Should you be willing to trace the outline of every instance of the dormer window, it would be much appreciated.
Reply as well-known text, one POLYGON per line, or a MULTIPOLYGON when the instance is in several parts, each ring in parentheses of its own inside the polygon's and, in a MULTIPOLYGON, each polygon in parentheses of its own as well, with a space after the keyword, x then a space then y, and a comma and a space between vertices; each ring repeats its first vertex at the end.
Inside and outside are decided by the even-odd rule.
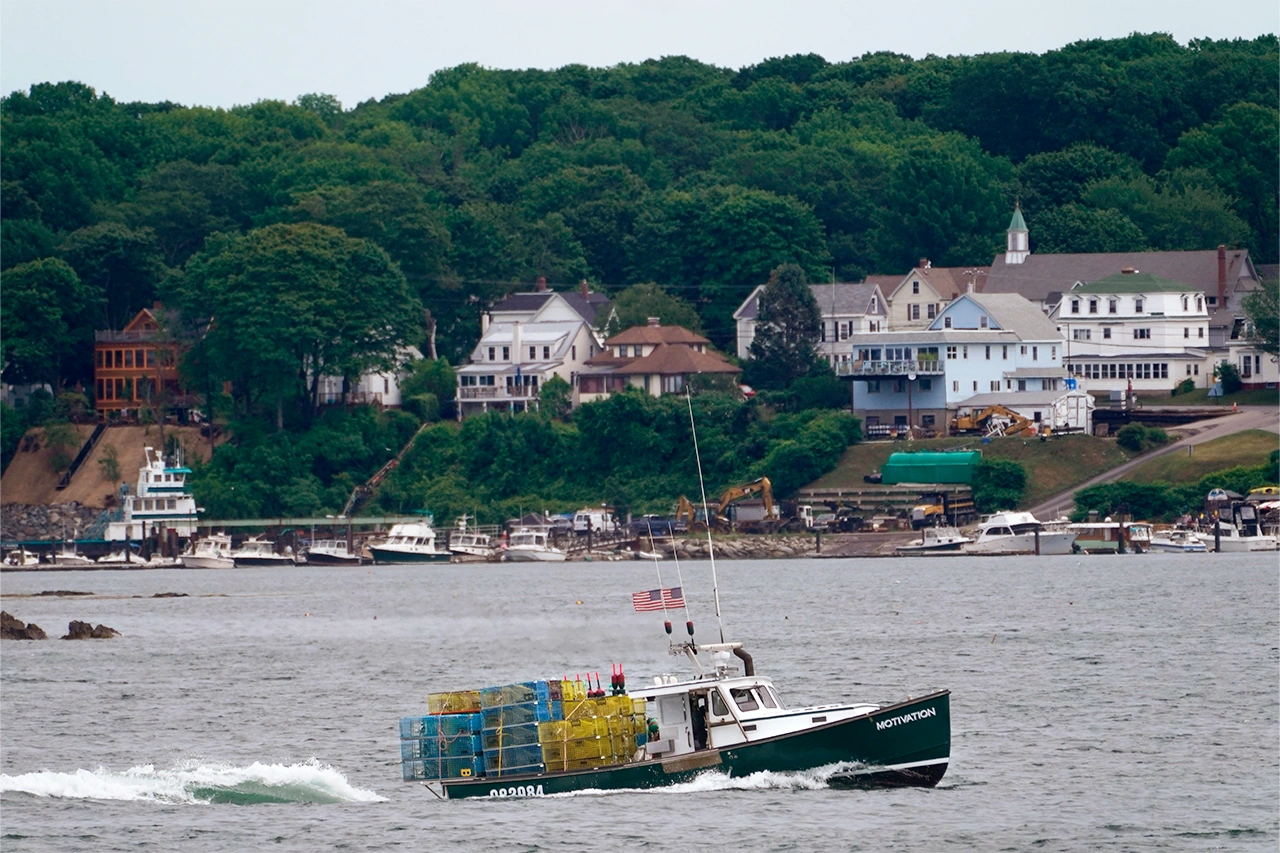
POLYGON ((1080 299, 1072 299, 1071 302, 1070 313, 1075 314, 1080 314, 1080 299))
POLYGON ((1199 312, 1203 311, 1203 298, 1198 296, 1196 299, 1196 311, 1199 312))
POLYGON ((1116 314, 1118 311, 1118 300, 1113 298, 1108 300, 1108 313, 1112 314, 1116 314))
POLYGON ((1189 299, 1186 295, 1181 298, 1182 310, 1185 311, 1189 310, 1189 299))
POLYGON ((1098 299, 1090 299, 1088 313, 1091 314, 1098 314, 1098 299))
POLYGON ((1135 313, 1144 313, 1144 300, 1140 297, 1135 298, 1135 313))

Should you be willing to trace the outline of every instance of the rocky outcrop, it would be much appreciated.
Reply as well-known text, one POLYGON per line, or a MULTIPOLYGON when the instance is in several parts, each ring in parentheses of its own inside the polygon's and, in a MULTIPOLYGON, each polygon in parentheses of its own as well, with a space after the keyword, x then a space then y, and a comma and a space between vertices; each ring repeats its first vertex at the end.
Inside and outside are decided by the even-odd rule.
POLYGON ((87 622, 74 620, 69 623, 68 634, 60 638, 65 640, 88 639, 103 639, 121 636, 119 632, 101 624, 95 627, 87 622))
POLYGON ((0 539, 7 541, 29 541, 67 539, 73 538, 77 531, 85 531, 100 517, 102 510, 72 502, 67 504, 43 505, 8 504, 0 518, 0 539))
POLYGON ((47 635, 39 626, 32 623, 28 624, 21 621, 6 612, 0 611, 0 639, 41 640, 47 639, 47 635))
MULTIPOLYGON (((815 538, 811 535, 777 536, 725 536, 715 535, 714 540, 715 556, 725 559, 782 559, 801 556, 812 556, 815 551, 815 538)), ((667 553, 676 552, 681 559, 705 559, 709 557, 708 543, 705 534, 677 539, 664 547, 667 553)))

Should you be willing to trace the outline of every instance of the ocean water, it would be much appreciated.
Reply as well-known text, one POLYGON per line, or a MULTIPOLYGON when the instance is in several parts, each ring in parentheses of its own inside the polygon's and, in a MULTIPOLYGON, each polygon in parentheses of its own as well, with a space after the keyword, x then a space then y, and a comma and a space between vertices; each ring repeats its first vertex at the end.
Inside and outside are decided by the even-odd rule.
MULTIPOLYGON (((936 790, 853 791, 828 788, 822 772, 732 778, 711 774, 678 788, 518 800, 441 801, 420 785, 400 781, 397 718, 425 710, 426 692, 601 671, 621 661, 632 684, 684 668, 666 653, 661 614, 632 613, 629 593, 659 584, 654 565, 640 562, 60 573, 6 573, 0 579, 3 609, 58 636, 72 618, 107 624, 124 635, 107 641, 5 642, 0 649, 0 849, 17 851, 583 849, 873 850, 1275 850, 1280 843, 1280 577, 1276 555, 1147 555, 1088 557, 717 561, 725 633, 745 643, 790 706, 844 700, 891 702, 941 687, 952 689, 952 766, 936 790), (93 592, 92 598, 31 597, 58 589, 93 592)), ((661 564, 663 585, 684 584, 700 640, 718 639, 708 563, 661 564)))

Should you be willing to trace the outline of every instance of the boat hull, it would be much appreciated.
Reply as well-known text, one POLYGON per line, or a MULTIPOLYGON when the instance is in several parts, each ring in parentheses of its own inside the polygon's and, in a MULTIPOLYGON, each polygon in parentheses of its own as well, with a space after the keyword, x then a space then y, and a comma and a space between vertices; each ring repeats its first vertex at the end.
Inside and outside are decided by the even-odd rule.
POLYGON ((345 556, 322 553, 308 552, 306 555, 306 560, 308 564, 319 565, 359 565, 364 562, 363 558, 358 555, 349 555, 345 556))
POLYGON ((597 769, 487 778, 451 778, 440 783, 448 798, 538 796, 585 790, 646 789, 686 782, 706 772, 719 772, 739 777, 761 772, 797 772, 834 765, 851 765, 834 773, 829 783, 838 787, 935 787, 946 772, 950 750, 949 691, 941 691, 918 699, 889 706, 868 714, 751 743, 597 769))
POLYGON ((375 546, 368 548, 376 564, 405 564, 428 563, 448 563, 453 555, 449 551, 439 552, 431 552, 390 550, 382 547, 375 546))
POLYGON ((1158 540, 1154 540, 1150 546, 1153 551, 1173 553, 1204 553, 1208 550, 1203 543, 1182 543, 1158 540))
POLYGON ((296 562, 294 559, 282 556, 278 557, 262 556, 251 556, 247 557, 234 557, 234 567, 294 566, 296 562))
MULTIPOLYGON (((1035 554, 1035 538, 1033 534, 1028 533, 993 538, 985 541, 977 541, 964 546, 964 552, 970 554, 1035 554)), ((1075 532, 1041 532, 1040 539, 1040 555, 1065 555, 1072 553, 1072 546, 1076 539, 1075 532)))
POLYGON ((187 555, 180 558, 184 568, 195 569, 226 569, 235 567, 234 560, 228 557, 198 556, 187 555))
POLYGON ((515 548, 510 548, 503 552, 502 561, 507 562, 564 562, 566 558, 565 553, 540 550, 527 550, 515 548))

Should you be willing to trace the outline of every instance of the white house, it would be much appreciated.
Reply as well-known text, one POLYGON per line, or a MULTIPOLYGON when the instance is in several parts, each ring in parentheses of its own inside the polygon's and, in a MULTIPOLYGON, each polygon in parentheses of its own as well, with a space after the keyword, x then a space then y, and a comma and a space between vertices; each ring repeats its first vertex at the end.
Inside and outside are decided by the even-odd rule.
POLYGON ((852 406, 864 419, 870 434, 878 427, 915 427, 944 430, 950 412, 978 393, 1064 390, 1068 373, 1063 369, 1064 339, 1036 305, 1015 294, 962 294, 946 306, 927 329, 853 335, 847 342, 854 360, 836 366, 837 376, 852 380, 852 406))
POLYGON ((392 370, 366 372, 350 387, 344 399, 342 376, 320 376, 318 392, 320 404, 335 405, 344 403, 378 405, 398 408, 402 403, 400 382, 411 362, 423 359, 423 355, 417 348, 409 346, 396 348, 396 368, 392 370))
POLYGON ((1209 316, 1206 294, 1196 286, 1174 282, 1149 273, 1129 269, 1089 283, 1077 283, 1050 309, 1049 316, 1066 340, 1066 367, 1092 391, 1133 389, 1165 392, 1189 377, 1203 388, 1212 371, 1209 338, 1209 316))
MULTIPOLYGON (((821 313, 821 323, 818 347, 819 354, 832 365, 849 358, 849 348, 839 345, 852 334, 885 331, 888 303, 878 285, 874 282, 850 283, 813 284, 809 286, 821 313)), ((750 357, 750 345, 754 340, 758 318, 759 295, 767 285, 758 285, 734 313, 737 333, 736 348, 738 357, 744 359, 750 357)))

